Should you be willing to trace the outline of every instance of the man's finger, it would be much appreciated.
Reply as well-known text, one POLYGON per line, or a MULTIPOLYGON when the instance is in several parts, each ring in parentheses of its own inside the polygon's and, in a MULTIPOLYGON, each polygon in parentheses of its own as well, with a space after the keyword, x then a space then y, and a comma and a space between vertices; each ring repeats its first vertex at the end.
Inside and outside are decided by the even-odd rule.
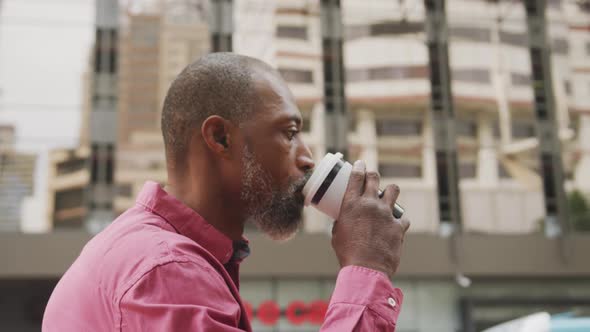
POLYGON ((365 162, 361 160, 357 160, 354 164, 349 180, 346 192, 344 197, 354 196, 352 197, 357 197, 362 194, 365 182, 366 168, 365 162))
POLYGON ((369 197, 378 197, 379 193, 379 183, 380 177, 378 173, 376 172, 367 172, 366 177, 365 185, 365 189, 363 195, 369 197))
POLYGON ((383 198, 382 199, 393 209, 396 202, 398 198, 400 193, 400 187, 394 184, 392 184, 387 186, 383 194, 383 198))
POLYGON ((404 218, 400 220, 404 234, 405 235, 410 227, 410 221, 407 219, 404 218))

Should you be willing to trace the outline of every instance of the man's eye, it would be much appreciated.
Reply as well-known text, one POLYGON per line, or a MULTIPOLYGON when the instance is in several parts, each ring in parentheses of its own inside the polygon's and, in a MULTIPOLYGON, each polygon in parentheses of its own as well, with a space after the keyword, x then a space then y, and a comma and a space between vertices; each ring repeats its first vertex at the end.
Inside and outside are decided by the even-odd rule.
POLYGON ((289 140, 291 140, 300 132, 297 130, 290 130, 287 132, 287 136, 289 140))

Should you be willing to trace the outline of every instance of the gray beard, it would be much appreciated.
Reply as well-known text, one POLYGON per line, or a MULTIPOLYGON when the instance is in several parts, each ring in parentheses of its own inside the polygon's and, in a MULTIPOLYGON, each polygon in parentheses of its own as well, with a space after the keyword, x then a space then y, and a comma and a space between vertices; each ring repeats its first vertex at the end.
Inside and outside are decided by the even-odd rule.
POLYGON ((309 176, 296 180, 291 179, 290 183, 287 189, 283 190, 273 185, 270 173, 264 170, 246 144, 244 148, 243 157, 242 187, 240 195, 241 200, 246 208, 246 222, 252 223, 262 232, 274 240, 287 240, 293 237, 297 232, 302 222, 302 215, 304 199, 301 190, 309 176))

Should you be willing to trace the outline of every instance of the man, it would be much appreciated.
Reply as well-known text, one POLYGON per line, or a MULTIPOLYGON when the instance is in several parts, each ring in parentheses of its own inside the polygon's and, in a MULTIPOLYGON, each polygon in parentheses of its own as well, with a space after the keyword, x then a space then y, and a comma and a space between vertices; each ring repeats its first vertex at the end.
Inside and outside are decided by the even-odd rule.
MULTIPOLYGON (((168 170, 168 185, 164 188, 153 182, 146 183, 135 205, 89 242, 55 288, 46 309, 43 322, 43 331, 250 331, 251 327, 239 294, 239 265, 249 251, 243 232, 245 223, 252 222, 273 239, 281 240, 291 238, 300 225, 303 205, 302 189, 314 165, 308 148, 298 135, 302 121, 293 97, 278 73, 260 60, 229 53, 215 53, 205 56, 185 69, 172 84, 165 99, 162 116, 162 126, 168 170)), ((398 186, 388 186, 382 199, 378 198, 379 179, 376 173, 366 173, 364 163, 355 162, 339 219, 334 223, 332 245, 342 268, 321 331, 394 331, 402 300, 401 290, 392 288, 390 280, 399 265, 401 244, 409 223, 393 219, 391 209, 399 194, 398 186)))

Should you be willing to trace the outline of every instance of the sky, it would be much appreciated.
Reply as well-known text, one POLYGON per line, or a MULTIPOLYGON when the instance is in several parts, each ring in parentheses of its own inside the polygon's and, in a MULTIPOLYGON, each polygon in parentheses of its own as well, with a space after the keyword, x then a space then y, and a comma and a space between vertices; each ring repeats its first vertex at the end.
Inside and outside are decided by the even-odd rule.
POLYGON ((81 77, 86 68, 94 35, 94 0, 2 0, 0 22, 0 124, 12 124, 16 127, 17 139, 17 148, 22 151, 38 151, 60 146, 69 147, 74 146, 78 143, 82 96, 81 77))
POLYGON ((37 154, 38 158, 36 166, 34 196, 23 206, 23 215, 22 230, 29 232, 42 232, 46 230, 44 213, 47 202, 47 169, 48 151, 53 148, 78 146, 80 121, 82 108, 82 75, 86 69, 94 36, 94 0, 0 0, 0 125, 7 124, 15 126, 17 138, 16 147, 18 151, 37 154))

